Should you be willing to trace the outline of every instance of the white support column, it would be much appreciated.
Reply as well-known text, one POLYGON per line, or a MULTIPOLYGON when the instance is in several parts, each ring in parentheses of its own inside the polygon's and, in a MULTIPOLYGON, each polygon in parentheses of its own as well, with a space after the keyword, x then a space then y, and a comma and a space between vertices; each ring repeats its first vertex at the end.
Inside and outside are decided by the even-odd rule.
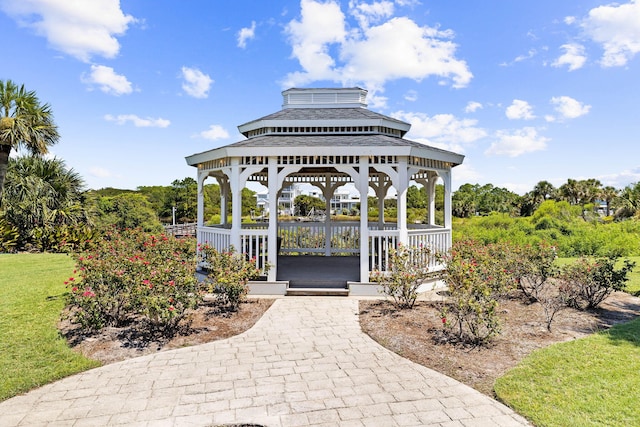
MULTIPOLYGON (((376 188, 376 193, 378 208, 378 226, 379 230, 384 230, 384 201, 388 188, 385 188, 383 184, 379 184, 378 188, 376 188)), ((383 179, 382 175, 378 174, 378 180, 383 179)))
POLYGON ((331 184, 331 178, 330 174, 327 174, 325 180, 325 185, 323 189, 323 195, 325 199, 325 256, 330 257, 331 255, 331 199, 333 195, 334 190, 331 184))
MULTIPOLYGON (((443 180, 444 186, 444 227, 451 230, 452 226, 452 195, 451 186, 452 188, 451 170, 439 172, 440 176, 443 180)), ((448 246, 450 247, 452 242, 451 239, 451 233, 449 233, 448 246)))
POLYGON ((231 239, 231 244, 237 252, 242 252, 241 243, 242 202, 241 197, 242 189, 242 185, 240 181, 240 166, 238 158, 231 158, 231 171, 230 184, 232 195, 232 216, 231 239))
POLYGON ((357 188, 360 194, 361 209, 360 222, 360 281, 364 283, 369 282, 369 240, 368 217, 368 199, 369 177, 369 160, 368 156, 360 156, 358 178, 356 181, 357 188))
POLYGON ((269 214, 267 246, 268 259, 267 260, 271 267, 268 272, 268 281, 275 281, 277 276, 277 259, 278 217, 278 180, 277 157, 269 157, 268 162, 268 198, 269 214))
POLYGON ((230 189, 229 183, 228 179, 218 179, 220 190, 221 197, 220 202, 220 224, 224 226, 228 225, 228 204, 230 189))
POLYGON ((436 209, 435 205, 436 185, 438 177, 435 173, 430 173, 429 178, 427 182, 428 209, 428 224, 431 226, 435 225, 435 209, 436 209))
POLYGON ((204 191, 203 193, 204 182, 208 176, 207 172, 198 171, 197 184, 197 228, 204 226, 204 191))
POLYGON ((409 176, 407 162, 407 158, 399 160, 398 166, 397 193, 397 224, 399 235, 399 243, 405 246, 408 242, 407 215, 407 191, 409 183, 409 176))
POLYGON ((427 192, 428 206, 428 224, 431 226, 435 225, 435 206, 436 184, 439 177, 437 173, 430 170, 427 174, 429 179, 425 179, 415 180, 419 183, 425 188, 427 192))

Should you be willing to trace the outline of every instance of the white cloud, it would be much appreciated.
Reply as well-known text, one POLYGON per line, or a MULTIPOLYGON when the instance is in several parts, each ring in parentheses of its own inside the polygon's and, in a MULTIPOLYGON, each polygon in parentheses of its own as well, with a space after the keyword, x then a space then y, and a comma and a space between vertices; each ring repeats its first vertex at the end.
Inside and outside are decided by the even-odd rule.
POLYGON ((466 146, 488 135, 484 129, 477 127, 477 120, 469 119, 459 119, 450 114, 440 114, 430 117, 423 113, 416 113, 400 111, 392 114, 392 117, 411 123, 412 127, 406 138, 432 146, 457 152, 464 152, 466 146))
POLYGON ((45 37, 51 46, 55 49, 70 55, 84 62, 89 62, 92 56, 96 55, 108 58, 113 58, 119 53, 120 45, 116 37, 124 35, 130 24, 135 23, 136 19, 130 15, 124 14, 120 7, 120 0, 16 0, 0 2, 0 8, 22 26, 32 28, 39 35, 45 37))
POLYGON ((155 119, 151 118, 140 118, 139 116, 131 114, 115 116, 108 114, 104 116, 105 120, 117 123, 119 125, 123 125, 130 122, 136 127, 152 127, 165 128, 170 125, 170 121, 166 119, 159 118, 155 119))
POLYGON ((483 106, 481 103, 474 101, 469 101, 464 109, 465 113, 472 113, 478 110, 483 108, 483 106))
POLYGON ((564 23, 568 25, 571 25, 576 22, 576 17, 572 16, 568 16, 563 19, 564 23))
POLYGON ((589 38, 601 45, 604 50, 600 63, 603 67, 623 66, 640 51, 640 2, 632 0, 627 3, 621 4, 614 3, 597 7, 590 10, 588 15, 580 25, 589 38))
POLYGON ((629 185, 634 184, 640 181, 640 165, 634 169, 626 170, 613 174, 601 175, 594 178, 599 179, 604 185, 608 185, 618 189, 623 189, 629 185))
POLYGON ((350 12, 357 20, 361 28, 368 28, 371 23, 377 23, 393 15, 394 9, 394 4, 390 1, 383 1, 368 3, 366 3, 360 0, 351 0, 349 3, 350 12))
POLYGON ((109 170, 105 168, 98 166, 93 166, 89 168, 89 174, 92 176, 99 178, 110 178, 115 177, 119 178, 120 177, 109 170))
MULTIPOLYGON (((516 63, 524 61, 532 58, 538 54, 536 53, 538 53, 536 49, 531 49, 525 54, 519 55, 510 62, 504 62, 500 64, 499 65, 503 67, 506 67, 514 65, 516 63)), ((531 34, 529 35, 533 38, 537 38, 531 34)))
POLYGON ((591 107, 590 105, 586 105, 570 97, 566 96, 560 96, 551 98, 550 103, 555 106, 555 110, 560 114, 562 119, 573 119, 585 115, 590 111, 591 107))
POLYGON ((182 89, 189 95, 196 98, 207 98, 211 86, 213 81, 208 75, 196 68, 182 67, 181 71, 183 80, 182 89))
POLYGON ((454 188, 466 183, 478 182, 481 178, 481 174, 476 171, 473 166, 469 160, 465 159, 464 163, 458 166, 453 169, 452 177, 454 182, 454 188))
POLYGON ((510 157, 516 157, 527 153, 544 150, 547 145, 547 142, 551 139, 538 135, 536 128, 531 127, 525 127, 511 132, 504 130, 497 131, 496 134, 497 141, 493 142, 489 148, 484 153, 488 155, 502 155, 510 157))
POLYGON ((88 76, 84 75, 80 79, 85 83, 91 85, 96 85, 105 93, 118 96, 124 94, 128 94, 132 93, 133 89, 131 84, 124 75, 120 75, 115 72, 113 68, 101 65, 91 65, 91 71, 88 76))
POLYGON ((361 20, 351 31, 347 31, 347 19, 336 1, 332 0, 323 3, 312 0, 301 0, 301 19, 289 21, 286 29, 292 49, 292 56, 299 61, 302 70, 288 75, 283 83, 285 87, 302 86, 318 80, 328 80, 348 85, 361 84, 368 88, 371 94, 383 90, 387 81, 395 79, 408 78, 419 81, 430 76, 442 78, 441 83, 449 83, 456 88, 467 86, 473 76, 465 62, 454 57, 457 45, 451 41, 454 32, 426 26, 422 27, 407 17, 395 17, 388 19, 389 13, 382 2, 372 4, 367 17, 366 22, 362 22, 362 3, 351 2, 357 12, 355 18, 361 20), (373 26, 373 17, 384 22, 373 26))
POLYGON ((514 99, 511 105, 505 109, 505 113, 507 117, 512 120, 521 119, 526 120, 530 120, 535 118, 532 111, 532 108, 528 102, 522 100, 514 99))
POLYGON ((584 50, 584 46, 576 43, 569 43, 561 46, 561 50, 562 48, 566 52, 556 59, 551 65, 555 67, 561 67, 564 65, 568 65, 568 70, 573 71, 578 69, 582 67, 586 61, 587 57, 585 55, 584 50))
POLYGON ((193 136, 198 137, 210 140, 217 140, 229 138, 229 134, 222 126, 218 125, 211 125, 208 130, 203 131, 193 136))
POLYGON ((346 36, 345 17, 341 10, 340 5, 332 1, 321 3, 311 0, 301 0, 301 21, 293 20, 285 27, 292 47, 292 56, 298 60, 304 71, 292 73, 287 76, 288 82, 284 86, 301 86, 316 80, 339 80, 339 76, 333 69, 335 62, 329 53, 329 45, 344 42, 346 36))
POLYGON ((410 90, 404 95, 404 99, 411 102, 414 102, 418 100, 418 93, 414 90, 410 90))
POLYGON ((248 40, 252 40, 255 36, 256 22, 252 20, 251 27, 242 28, 238 33, 238 37, 237 46, 244 49, 248 40))
POLYGON ((342 78, 348 81, 363 81, 376 88, 381 87, 390 79, 409 78, 419 81, 431 75, 451 80, 454 88, 464 87, 470 82, 472 75, 464 61, 455 59, 456 45, 449 40, 452 36, 451 32, 438 30, 434 28, 418 26, 415 22, 407 18, 393 18, 383 24, 365 30, 363 39, 351 39, 342 46, 342 57, 347 61, 342 73, 342 78))

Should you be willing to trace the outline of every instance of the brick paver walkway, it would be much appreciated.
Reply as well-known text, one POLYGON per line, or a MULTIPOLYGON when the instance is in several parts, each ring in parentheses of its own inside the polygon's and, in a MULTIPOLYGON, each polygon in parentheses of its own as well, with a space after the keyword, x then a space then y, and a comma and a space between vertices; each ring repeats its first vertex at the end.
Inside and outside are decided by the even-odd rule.
POLYGON ((141 357, 91 370, 56 382, 0 403, 0 426, 94 426, 111 425, 144 426, 213 426, 242 423, 270 426, 526 426, 525 420, 500 403, 452 379, 403 358, 381 347, 361 331, 358 322, 358 301, 350 298, 288 297, 278 299, 251 330, 230 339, 141 357))

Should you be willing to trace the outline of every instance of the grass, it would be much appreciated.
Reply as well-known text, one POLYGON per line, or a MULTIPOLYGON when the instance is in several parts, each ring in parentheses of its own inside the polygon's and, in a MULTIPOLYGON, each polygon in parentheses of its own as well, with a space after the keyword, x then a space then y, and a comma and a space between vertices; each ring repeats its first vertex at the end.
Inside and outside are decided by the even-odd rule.
MULTIPOLYGON (((618 267, 622 266, 623 259, 628 259, 637 263, 633 270, 629 275, 629 280, 625 289, 625 291, 633 295, 640 294, 640 256, 632 256, 630 257, 621 257, 617 265, 618 267)), ((576 260, 578 258, 559 258, 557 261, 559 265, 565 265, 570 263, 576 260)))
POLYGON ((640 378, 637 374, 640 370, 640 318, 631 322, 613 327, 609 330, 582 339, 551 346, 534 352, 515 368, 496 381, 495 390, 498 398, 539 426, 623 426, 636 425, 640 419, 640 378))
POLYGON ((2 301, 2 314, 0 318, 0 395, 0 401, 58 379, 99 365, 98 362, 87 359, 71 350, 63 337, 59 335, 56 325, 65 304, 66 287, 63 282, 72 274, 74 263, 69 256, 58 254, 0 254, 0 301, 2 301))

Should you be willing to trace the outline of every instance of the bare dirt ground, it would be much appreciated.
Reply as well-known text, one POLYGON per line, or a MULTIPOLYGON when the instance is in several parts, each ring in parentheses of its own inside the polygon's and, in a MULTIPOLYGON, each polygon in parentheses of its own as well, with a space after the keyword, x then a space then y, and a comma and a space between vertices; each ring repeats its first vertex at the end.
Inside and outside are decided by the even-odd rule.
MULTIPOLYGON (((360 323, 363 330, 383 346, 413 361, 450 376, 488 395, 493 397, 493 382, 534 350, 555 343, 580 338, 618 323, 629 321, 640 315, 640 299, 617 291, 607 299, 598 310, 587 313, 567 308, 556 315, 551 332, 547 331, 542 308, 537 304, 526 304, 515 297, 500 303, 502 333, 487 347, 470 347, 442 341, 442 325, 437 306, 438 302, 421 301, 411 310, 396 310, 390 301, 382 300, 360 300, 360 323)), ((213 305, 204 305, 190 315, 190 323, 182 327, 177 335, 167 341, 139 335, 135 327, 107 328, 97 334, 86 336, 67 321, 62 321, 59 326, 62 334, 66 336, 73 348, 88 357, 101 361, 105 364, 164 350, 204 343, 236 335, 250 328, 272 304, 272 299, 249 299, 238 312, 232 313, 222 311, 213 305)))
POLYGON ((538 303, 526 304, 516 297, 500 302, 499 310, 502 323, 502 331, 488 346, 474 347, 448 343, 443 340, 442 323, 438 308, 438 302, 420 302, 411 310, 398 310, 388 301, 360 301, 360 321, 362 329, 381 345, 413 361, 445 374, 482 392, 493 397, 493 385, 495 380, 536 349, 556 343, 580 338, 619 323, 629 321, 640 315, 640 298, 617 291, 604 301, 599 309, 589 312, 566 308, 559 312, 552 324, 552 332, 547 331, 543 309, 538 303))
POLYGON ((67 339, 73 348, 87 357, 107 364, 160 351, 205 343, 226 338, 237 335, 251 328, 269 307, 273 304, 273 299, 248 299, 236 313, 223 310, 213 304, 204 304, 189 315, 188 321, 181 325, 177 334, 168 340, 141 334, 134 325, 119 328, 113 327, 108 327, 95 334, 89 335, 82 334, 78 327, 70 323, 68 319, 61 321, 58 326, 60 331, 67 339))

